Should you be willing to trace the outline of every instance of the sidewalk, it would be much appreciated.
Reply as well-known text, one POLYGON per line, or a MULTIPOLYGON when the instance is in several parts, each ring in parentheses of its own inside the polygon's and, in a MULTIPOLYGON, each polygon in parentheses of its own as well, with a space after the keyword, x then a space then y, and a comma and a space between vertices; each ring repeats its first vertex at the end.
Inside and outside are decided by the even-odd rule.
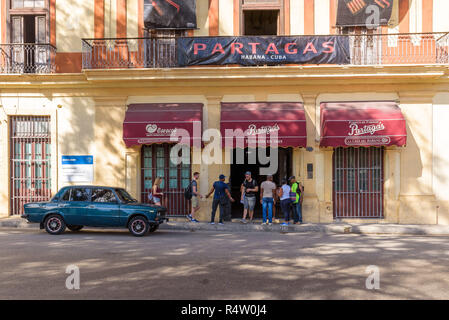
MULTIPOLYGON (((179 221, 170 221, 161 225, 160 230, 181 230, 194 232, 199 231, 232 232, 266 232, 289 233, 308 233, 313 232, 335 234, 377 234, 400 235, 421 235, 444 236, 449 236, 449 226, 437 225, 409 225, 387 224, 354 224, 342 223, 320 224, 309 224, 282 226, 279 224, 273 224, 272 226, 262 225, 259 222, 243 224, 239 220, 232 222, 228 222, 223 225, 212 225, 204 222, 196 223, 179 221)), ((19 217, 0 218, 0 228, 38 229, 40 224, 31 224, 19 217)))

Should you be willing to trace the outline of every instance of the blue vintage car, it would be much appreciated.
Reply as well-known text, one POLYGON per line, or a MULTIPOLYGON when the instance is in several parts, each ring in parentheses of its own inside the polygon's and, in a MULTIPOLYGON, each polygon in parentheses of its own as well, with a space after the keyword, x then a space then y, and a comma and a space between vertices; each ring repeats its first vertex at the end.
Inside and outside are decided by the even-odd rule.
POLYGON ((140 203, 131 197, 125 189, 99 186, 71 186, 64 187, 48 202, 44 202, 28 203, 24 205, 24 213, 22 217, 33 223, 40 223, 41 230, 45 228, 47 232, 53 235, 59 234, 65 231, 66 227, 72 231, 80 231, 84 226, 97 227, 125 227, 135 236, 143 236, 149 232, 153 232, 157 230, 160 224, 166 220, 166 208, 147 204, 140 203))

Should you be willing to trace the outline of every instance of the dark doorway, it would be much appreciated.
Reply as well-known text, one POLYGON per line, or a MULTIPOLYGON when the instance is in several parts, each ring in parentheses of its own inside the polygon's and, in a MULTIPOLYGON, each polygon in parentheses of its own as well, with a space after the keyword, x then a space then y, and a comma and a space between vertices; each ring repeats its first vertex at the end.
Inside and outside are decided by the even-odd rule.
MULTIPOLYGON (((231 164, 231 171, 229 179, 232 197, 236 200, 232 205, 232 218, 235 219, 242 218, 243 210, 243 204, 240 203, 240 196, 241 198, 240 188, 245 178, 245 172, 249 170, 252 174, 252 178, 256 180, 259 186, 262 182, 266 180, 266 176, 259 174, 261 167, 269 167, 269 164, 264 165, 260 164, 258 158, 256 149, 245 148, 244 151, 244 164, 231 164), (250 163, 250 154, 256 155, 256 163, 250 163)), ((267 155, 268 157, 273 152, 278 152, 278 169, 273 176, 273 180, 278 187, 282 179, 291 176, 293 171, 292 168, 292 158, 293 152, 292 148, 283 148, 273 149, 269 148, 267 155)), ((257 200, 254 214, 254 218, 262 218, 262 207, 261 209, 259 194, 257 194, 257 200)), ((233 158, 235 163, 237 149, 233 149, 233 158)), ((278 207, 275 212, 280 212, 278 207)))
POLYGON ((250 35, 254 36, 265 35, 278 35, 279 17, 279 10, 244 10, 244 35, 250 35))

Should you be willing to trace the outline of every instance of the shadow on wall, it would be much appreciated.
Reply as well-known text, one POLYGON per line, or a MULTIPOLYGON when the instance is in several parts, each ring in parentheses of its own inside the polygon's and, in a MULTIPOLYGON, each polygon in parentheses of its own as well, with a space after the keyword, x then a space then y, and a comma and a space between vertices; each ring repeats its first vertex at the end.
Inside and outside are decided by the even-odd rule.
POLYGON ((123 156, 124 144, 122 135, 124 108, 112 107, 95 107, 95 100, 88 98, 66 98, 61 102, 62 108, 58 110, 58 128, 59 150, 60 155, 94 155, 94 184, 107 184, 115 186, 124 186, 125 182, 124 173, 125 169, 123 156))

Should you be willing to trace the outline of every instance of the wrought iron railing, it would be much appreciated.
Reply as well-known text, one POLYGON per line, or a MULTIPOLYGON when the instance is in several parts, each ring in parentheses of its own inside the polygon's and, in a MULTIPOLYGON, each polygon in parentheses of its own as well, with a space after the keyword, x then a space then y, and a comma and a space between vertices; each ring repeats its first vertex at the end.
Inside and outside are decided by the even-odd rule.
POLYGON ((50 44, 45 44, 28 43, 24 44, 0 44, 0 73, 4 74, 7 73, 54 73, 56 70, 55 60, 56 52, 56 47, 50 44))
MULTIPOLYGON (((449 33, 410 33, 406 34, 381 34, 337 35, 341 37, 349 37, 351 65, 392 65, 415 64, 449 64, 449 33)), ((177 37, 154 37, 152 38, 122 38, 82 39, 83 63, 83 69, 140 68, 172 68, 177 67, 177 37)))

